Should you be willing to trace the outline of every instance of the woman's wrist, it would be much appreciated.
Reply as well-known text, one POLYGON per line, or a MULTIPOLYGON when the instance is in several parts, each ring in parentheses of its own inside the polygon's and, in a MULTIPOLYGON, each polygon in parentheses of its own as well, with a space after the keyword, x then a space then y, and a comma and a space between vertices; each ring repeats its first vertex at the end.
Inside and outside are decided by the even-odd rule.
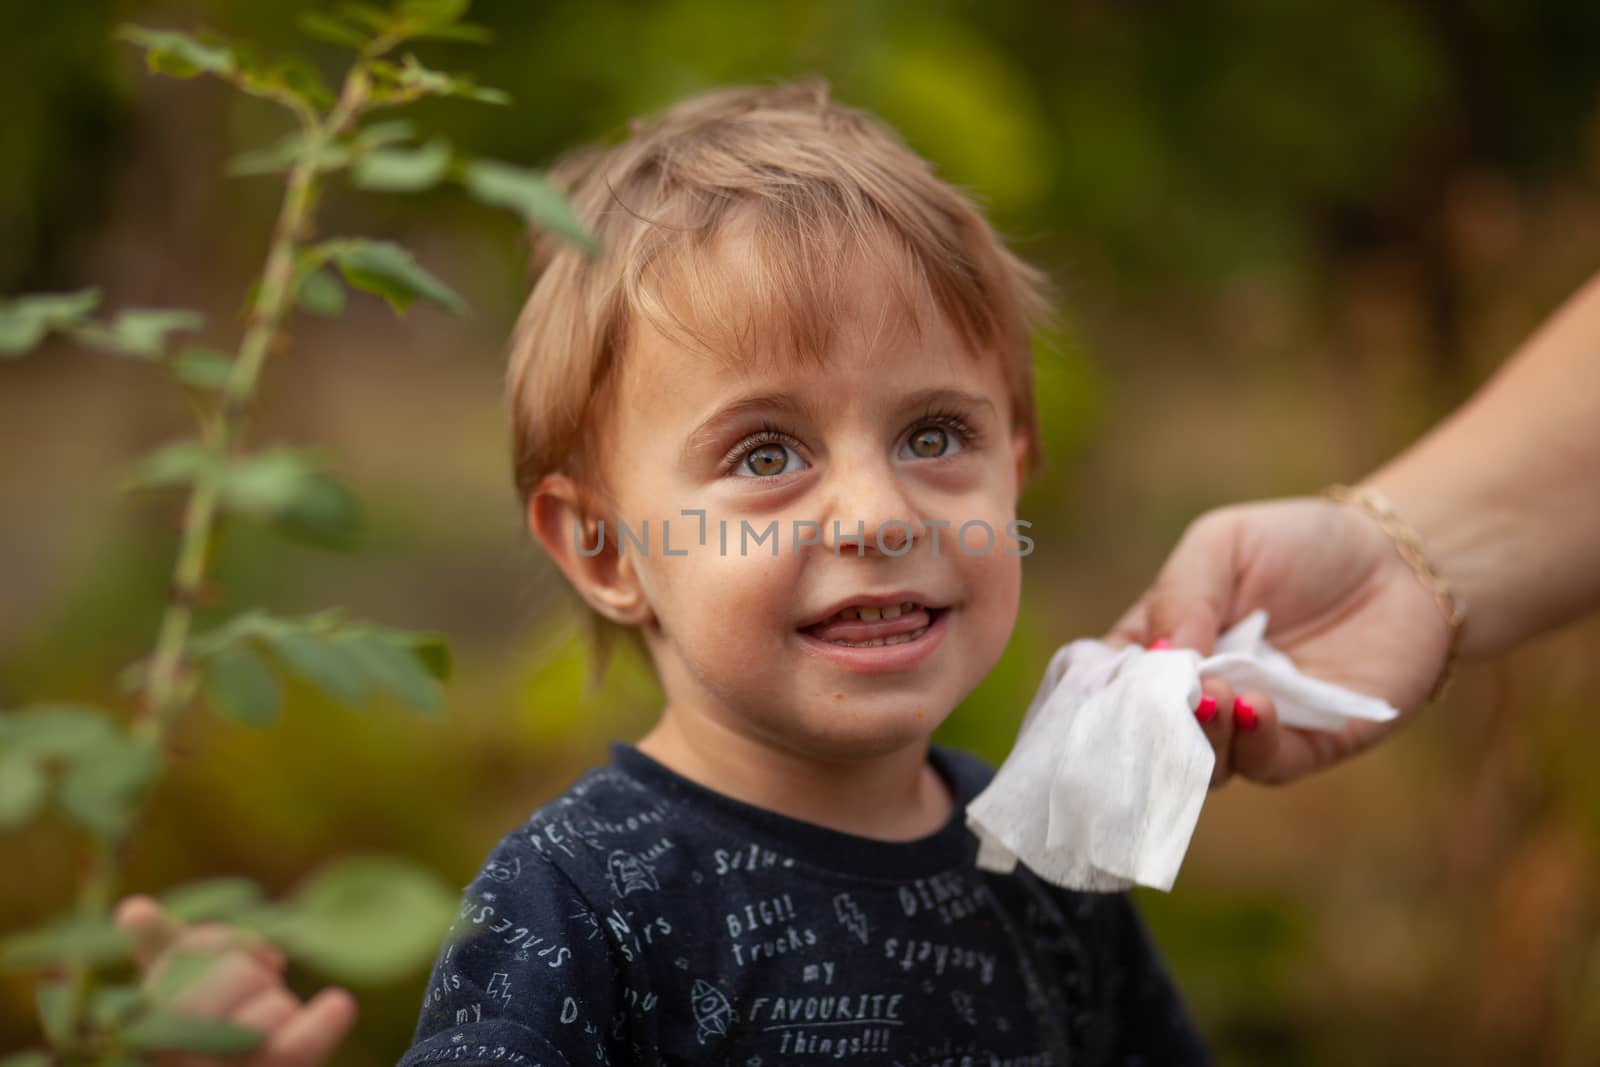
POLYGON ((1428 706, 1442 698, 1450 684, 1467 615, 1465 600, 1432 560, 1417 530, 1410 525, 1383 491, 1370 484, 1355 486, 1335 484, 1324 488, 1322 495, 1336 502, 1358 509, 1381 529, 1414 579, 1430 595, 1438 609, 1438 616, 1448 628, 1443 656, 1424 702, 1428 706))
POLYGON ((1466 659, 1496 655, 1541 632, 1595 608, 1600 595, 1600 431, 1600 392, 1591 385, 1600 369, 1600 278, 1599 274, 1528 339, 1479 391, 1433 430, 1362 483, 1381 489, 1417 532, 1431 559, 1473 609, 1473 622, 1464 632, 1460 653, 1466 659))
POLYGON ((1459 659, 1470 660, 1496 655, 1527 637, 1527 626, 1516 600, 1518 540, 1528 532, 1515 521, 1515 509, 1471 491, 1472 480, 1465 470, 1447 470, 1438 463, 1408 463, 1407 455, 1358 483, 1383 495, 1412 531, 1431 567, 1461 605, 1471 608, 1472 622, 1461 627, 1452 650, 1459 659))

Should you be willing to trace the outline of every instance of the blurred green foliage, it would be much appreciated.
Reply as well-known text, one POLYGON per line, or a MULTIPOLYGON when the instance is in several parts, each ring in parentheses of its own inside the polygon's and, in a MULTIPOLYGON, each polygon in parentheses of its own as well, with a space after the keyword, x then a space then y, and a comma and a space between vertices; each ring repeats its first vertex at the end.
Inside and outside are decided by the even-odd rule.
MULTIPOLYGON (((25 295, 0 301, 0 358, 24 357, 56 335, 170 372, 199 420, 198 436, 170 442, 141 457, 117 485, 121 491, 184 488, 186 497, 170 587, 151 654, 118 671, 117 686, 137 711, 124 729, 119 711, 73 702, 36 702, 0 714, 0 829, 28 828, 47 812, 66 815, 89 840, 62 839, 63 852, 79 845, 87 858, 70 904, 53 917, 0 939, 0 972, 33 979, 42 1048, 19 1053, 6 1063, 131 1067, 159 1049, 228 1056, 252 1051, 266 1035, 228 1020, 189 1018, 173 999, 208 977, 215 953, 187 952, 183 969, 158 962, 135 982, 108 984, 102 970, 134 964, 137 939, 116 919, 129 841, 170 764, 174 729, 190 726, 198 690, 218 716, 258 729, 276 724, 284 704, 279 667, 347 707, 360 708, 377 689, 422 712, 438 713, 453 657, 442 636, 348 621, 339 607, 292 619, 247 607, 200 633, 191 626, 209 592, 207 566, 223 515, 275 521, 280 532, 321 547, 348 551, 360 533, 355 497, 321 469, 326 458, 283 446, 238 450, 268 352, 283 350, 284 328, 301 302, 318 315, 336 317, 344 308, 344 290, 325 268, 332 264, 346 285, 380 296, 400 314, 422 297, 460 314, 466 304, 399 244, 354 236, 313 242, 320 178, 346 168, 357 188, 415 192, 454 177, 486 203, 511 209, 523 224, 550 228, 590 252, 598 246, 543 176, 508 163, 457 158, 446 140, 406 148, 413 129, 401 119, 364 124, 366 114, 441 96, 505 104, 504 93, 425 66, 411 53, 391 59, 397 47, 416 40, 485 41, 488 31, 460 20, 467 0, 403 0, 390 8, 352 4, 335 15, 307 12, 298 22, 311 36, 354 49, 334 95, 315 68, 300 57, 264 59, 246 43, 216 35, 121 25, 116 36, 141 48, 149 71, 188 81, 205 74, 286 110, 298 126, 272 150, 248 152, 231 173, 283 174, 283 197, 260 276, 251 282, 235 356, 209 349, 177 350, 171 336, 203 330, 207 317, 197 311, 135 308, 98 321, 100 290, 25 295)), ((348 857, 302 884, 283 901, 268 901, 254 880, 231 876, 163 891, 164 922, 217 921, 267 937, 292 957, 346 982, 379 983, 428 964, 444 936, 455 899, 432 873, 389 857, 348 857)))

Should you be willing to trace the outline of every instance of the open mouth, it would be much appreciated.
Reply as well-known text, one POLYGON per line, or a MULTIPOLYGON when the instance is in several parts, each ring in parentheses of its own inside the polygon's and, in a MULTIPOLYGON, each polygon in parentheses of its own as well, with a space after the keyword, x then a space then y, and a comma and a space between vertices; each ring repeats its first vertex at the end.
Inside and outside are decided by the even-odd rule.
POLYGON ((911 643, 924 636, 947 608, 937 608, 910 600, 896 604, 849 606, 821 621, 801 628, 801 632, 827 644, 850 648, 871 648, 911 643))

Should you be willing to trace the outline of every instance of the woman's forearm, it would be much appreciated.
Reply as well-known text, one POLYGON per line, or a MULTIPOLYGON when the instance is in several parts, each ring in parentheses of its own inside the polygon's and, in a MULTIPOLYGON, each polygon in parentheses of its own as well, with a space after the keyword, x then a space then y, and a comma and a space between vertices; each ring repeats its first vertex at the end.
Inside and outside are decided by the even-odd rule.
POLYGON ((1415 527, 1433 563, 1462 596, 1470 613, 1461 637, 1463 657, 1492 655, 1600 605, 1600 278, 1598 274, 1541 326, 1467 403, 1400 455, 1362 481, 1388 494, 1399 514, 1415 527))

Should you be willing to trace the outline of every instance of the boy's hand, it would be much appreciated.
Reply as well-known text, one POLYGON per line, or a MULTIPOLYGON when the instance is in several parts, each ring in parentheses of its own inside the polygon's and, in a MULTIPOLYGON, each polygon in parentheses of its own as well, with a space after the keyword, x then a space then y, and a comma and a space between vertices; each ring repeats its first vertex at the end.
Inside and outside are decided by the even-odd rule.
POLYGON ((337 987, 327 987, 303 1004, 281 980, 287 961, 279 950, 267 943, 249 945, 238 929, 219 923, 184 926, 166 914, 155 899, 144 895, 130 895, 117 904, 115 924, 134 938, 134 955, 146 990, 154 988, 175 952, 197 950, 218 952, 202 977, 187 986, 167 1006, 174 1014, 227 1021, 266 1032, 262 1044, 249 1053, 220 1057, 184 1052, 162 1052, 154 1060, 158 1067, 315 1067, 328 1059, 356 1021, 357 1005, 352 993, 337 987))

